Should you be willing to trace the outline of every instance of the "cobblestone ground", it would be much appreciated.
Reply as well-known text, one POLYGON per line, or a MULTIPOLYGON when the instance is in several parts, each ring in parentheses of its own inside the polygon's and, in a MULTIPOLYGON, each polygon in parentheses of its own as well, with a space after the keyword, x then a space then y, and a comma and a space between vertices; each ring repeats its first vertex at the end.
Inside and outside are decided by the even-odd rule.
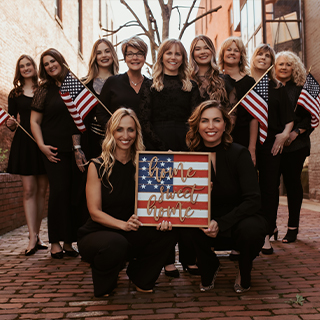
MULTIPOLYGON (((94 298, 91 276, 89 265, 78 258, 51 259, 49 251, 38 251, 34 256, 24 257, 24 251, 27 245, 27 228, 24 226, 0 237, 0 319, 111 319, 116 320, 135 319, 210 319, 263 320, 270 319, 277 320, 320 319, 320 225, 319 220, 320 204, 311 210, 303 208, 301 218, 301 225, 297 243, 283 244, 279 240, 272 243, 276 253, 269 256, 260 254, 255 261, 252 276, 252 289, 241 296, 233 292, 233 285, 237 270, 237 263, 230 261, 226 255, 221 255, 222 268, 216 279, 216 286, 212 291, 204 293, 199 291, 200 276, 192 276, 182 271, 180 265, 181 276, 177 279, 169 279, 162 273, 159 278, 153 294, 137 293, 129 282, 124 270, 120 273, 119 284, 113 295, 107 298, 94 298), (296 303, 301 296, 305 299, 303 305, 296 303)), ((281 204, 279 209, 278 220, 280 240, 286 232, 287 208, 281 204)), ((43 240, 47 239, 45 223, 41 235, 43 240)))

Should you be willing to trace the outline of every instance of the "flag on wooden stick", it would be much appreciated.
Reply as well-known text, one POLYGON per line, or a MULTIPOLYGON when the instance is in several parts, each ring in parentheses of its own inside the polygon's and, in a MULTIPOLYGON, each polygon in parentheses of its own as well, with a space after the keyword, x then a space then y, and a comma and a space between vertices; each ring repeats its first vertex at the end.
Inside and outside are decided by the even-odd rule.
POLYGON ((265 74, 253 88, 246 95, 242 100, 240 104, 255 118, 259 121, 260 125, 259 128, 259 140, 262 145, 267 137, 268 119, 268 91, 269 85, 268 74, 265 74))
POLYGON ((10 119, 10 115, 7 113, 2 109, 0 109, 0 125, 2 125, 9 117, 10 119))
POLYGON ((84 132, 86 129, 83 120, 91 110, 94 106, 98 104, 98 101, 92 93, 76 78, 69 72, 68 73, 61 85, 59 92, 67 107, 79 131, 84 132))
POLYGON ((319 124, 320 99, 320 88, 319 84, 311 74, 310 72, 307 76, 306 81, 300 94, 297 104, 300 105, 306 109, 311 115, 311 126, 312 128, 316 128, 319 124))

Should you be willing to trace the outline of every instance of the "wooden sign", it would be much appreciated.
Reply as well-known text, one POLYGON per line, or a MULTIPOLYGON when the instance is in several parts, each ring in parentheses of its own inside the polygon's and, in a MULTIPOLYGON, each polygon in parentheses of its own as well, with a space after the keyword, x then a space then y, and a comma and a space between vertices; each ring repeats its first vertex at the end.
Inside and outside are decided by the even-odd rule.
POLYGON ((210 221, 210 206, 211 172, 210 153, 180 152, 138 152, 136 162, 136 201, 135 205, 136 213, 143 225, 152 226, 157 226, 162 220, 171 221, 173 226, 186 227, 207 227, 210 221))

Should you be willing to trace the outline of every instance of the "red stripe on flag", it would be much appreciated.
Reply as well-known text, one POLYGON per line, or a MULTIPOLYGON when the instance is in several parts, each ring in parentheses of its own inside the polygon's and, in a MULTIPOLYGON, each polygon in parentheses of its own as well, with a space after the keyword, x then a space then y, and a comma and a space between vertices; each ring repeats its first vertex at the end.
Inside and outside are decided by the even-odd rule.
POLYGON ((200 227, 207 227, 208 225, 208 218, 188 218, 183 221, 185 222, 181 222, 179 218, 171 217, 170 218, 166 217, 162 217, 157 221, 152 217, 139 217, 139 221, 143 223, 145 225, 157 225, 163 221, 169 221, 175 226, 188 226, 193 227, 191 226, 200 227))
POLYGON ((174 154, 174 162, 208 162, 208 155, 182 155, 174 154))

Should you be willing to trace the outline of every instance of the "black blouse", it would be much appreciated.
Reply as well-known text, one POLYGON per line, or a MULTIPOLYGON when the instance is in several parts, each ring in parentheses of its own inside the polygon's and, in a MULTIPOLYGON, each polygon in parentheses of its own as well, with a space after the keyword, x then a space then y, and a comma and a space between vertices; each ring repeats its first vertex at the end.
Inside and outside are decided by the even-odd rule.
MULTIPOLYGON (((100 95, 100 99, 102 103, 106 106, 111 113, 114 113, 118 108, 123 107, 129 108, 133 109, 138 116, 138 110, 140 99, 140 94, 143 87, 150 80, 145 77, 138 93, 131 87, 129 78, 126 72, 123 74, 115 75, 108 78, 105 83, 103 87, 100 95)), ((97 105, 96 116, 99 123, 104 128, 110 117, 110 115, 101 105, 97 105)))
POLYGON ((49 84, 45 87, 39 87, 35 93, 31 109, 38 112, 43 113, 43 118, 41 123, 41 127, 44 143, 58 148, 57 152, 72 152, 72 134, 80 134, 66 106, 59 93, 59 87, 54 84, 49 84))
MULTIPOLYGON (((135 167, 131 160, 128 163, 124 164, 116 160, 109 179, 110 183, 109 183, 104 175, 101 184, 101 189, 102 211, 115 218, 121 220, 126 221, 134 214, 135 198, 135 167), (110 182, 113 188, 112 192, 111 192, 110 182)), ((101 230, 113 230, 115 229, 108 228, 96 222, 89 218, 85 225, 79 229, 78 236, 80 238, 87 234, 101 230)), ((103 168, 100 163, 95 162, 97 161, 102 162, 101 157, 92 161, 96 168, 100 180, 103 172, 103 168)))
MULTIPOLYGON (((216 173, 211 166, 211 180, 213 184, 211 194, 211 218, 217 221, 219 228, 219 233, 223 236, 230 236, 232 227, 244 218, 257 213, 261 205, 260 191, 256 171, 252 162, 249 151, 244 147, 233 142, 229 147, 224 148, 222 144, 216 147, 212 152, 216 152, 216 173)), ((203 147, 199 150, 209 152, 211 151, 203 147)))

